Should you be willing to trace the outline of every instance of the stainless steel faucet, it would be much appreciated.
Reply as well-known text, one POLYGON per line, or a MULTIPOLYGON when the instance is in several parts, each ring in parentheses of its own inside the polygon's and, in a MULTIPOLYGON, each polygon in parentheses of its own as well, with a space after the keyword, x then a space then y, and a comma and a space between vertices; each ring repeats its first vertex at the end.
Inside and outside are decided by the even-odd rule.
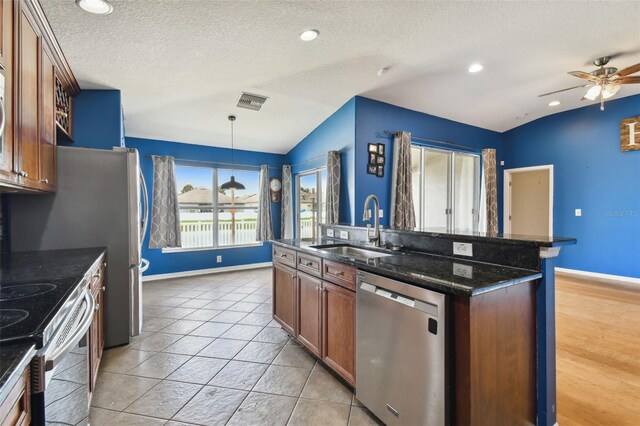
POLYGON ((380 235, 379 212, 379 200, 374 194, 370 194, 366 199, 364 204, 364 208, 363 221, 367 222, 371 220, 371 218, 368 209, 370 201, 373 200, 374 204, 374 226, 373 231, 368 223, 367 228, 368 241, 376 246, 380 247, 380 235))

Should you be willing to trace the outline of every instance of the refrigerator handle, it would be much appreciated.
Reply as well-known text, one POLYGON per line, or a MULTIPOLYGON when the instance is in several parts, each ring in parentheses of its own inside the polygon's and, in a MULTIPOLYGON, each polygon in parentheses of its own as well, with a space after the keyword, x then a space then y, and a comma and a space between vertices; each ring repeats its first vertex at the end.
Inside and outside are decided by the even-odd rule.
POLYGON ((148 194, 146 182, 143 174, 140 168, 139 173, 142 190, 143 206, 144 212, 141 226, 142 228, 142 232, 140 244, 143 245, 145 237, 146 237, 148 220, 149 216, 149 209, 148 194))

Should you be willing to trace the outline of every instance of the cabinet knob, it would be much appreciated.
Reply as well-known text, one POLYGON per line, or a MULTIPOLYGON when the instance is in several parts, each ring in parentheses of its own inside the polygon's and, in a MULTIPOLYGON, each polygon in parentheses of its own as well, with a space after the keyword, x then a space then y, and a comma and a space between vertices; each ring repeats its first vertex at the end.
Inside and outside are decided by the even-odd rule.
POLYGON ((48 184, 49 182, 48 178, 46 178, 42 180, 43 183, 48 184))
POLYGON ((104 285, 102 288, 101 286, 101 291, 104 291, 102 292, 106 291, 106 287, 104 285))
POLYGON ((22 170, 17 174, 20 176, 26 178, 28 177, 28 172, 27 172, 23 170, 22 170))
POLYGON ((305 265, 308 266, 312 266, 313 264, 313 262, 309 261, 305 262, 305 265))
POLYGON ((95 306, 95 311, 98 311, 100 306, 101 305, 97 304, 95 306))

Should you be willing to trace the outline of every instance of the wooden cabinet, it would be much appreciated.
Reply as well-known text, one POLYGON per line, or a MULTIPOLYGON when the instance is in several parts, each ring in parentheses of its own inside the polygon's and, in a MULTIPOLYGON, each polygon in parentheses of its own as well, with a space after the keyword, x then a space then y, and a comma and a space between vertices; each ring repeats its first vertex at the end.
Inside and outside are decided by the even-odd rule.
POLYGON ((0 424, 4 426, 26 426, 30 424, 31 420, 31 384, 30 367, 27 367, 18 381, 9 392, 6 398, 0 405, 0 424))
POLYGON ((297 272, 297 279, 298 292, 297 309, 298 329, 297 340, 318 357, 321 356, 322 313, 321 302, 322 280, 301 272, 297 272))
POLYGON ((355 327, 356 297, 355 288, 356 268, 336 262, 326 260, 300 252, 274 246, 273 289, 274 317, 293 337, 349 383, 355 386, 355 327), (290 267, 292 263, 297 266, 297 270, 290 267))
POLYGON ((330 367, 351 384, 355 386, 355 332, 356 296, 355 292, 324 281, 322 295, 322 320, 323 329, 322 360, 330 367))
POLYGON ((89 370, 89 392, 92 393, 95 389, 98 371, 104 348, 104 296, 106 279, 105 275, 106 271, 106 263, 103 256, 98 262, 98 265, 89 271, 90 289, 96 303, 93 322, 89 330, 88 360, 89 370))
POLYGON ((55 68, 47 49, 43 46, 41 50, 40 92, 40 116, 39 120, 40 128, 40 135, 39 139, 40 145, 40 181, 44 189, 51 190, 55 190, 56 184, 56 135, 55 112, 55 68))
POLYGON ((296 291, 297 287, 296 278, 296 270, 275 260, 273 267, 273 315, 275 320, 292 336, 296 336, 296 291))
POLYGON ((38 0, 0 0, 0 67, 4 80, 4 105, 5 127, 0 144, 0 191, 4 187, 27 192, 53 192, 56 187, 56 159, 55 155, 58 132, 69 140, 72 127, 72 96, 77 95, 80 89, 47 21, 38 0), (63 112, 57 113, 57 98, 63 112), (55 119, 62 116, 63 128, 55 119))

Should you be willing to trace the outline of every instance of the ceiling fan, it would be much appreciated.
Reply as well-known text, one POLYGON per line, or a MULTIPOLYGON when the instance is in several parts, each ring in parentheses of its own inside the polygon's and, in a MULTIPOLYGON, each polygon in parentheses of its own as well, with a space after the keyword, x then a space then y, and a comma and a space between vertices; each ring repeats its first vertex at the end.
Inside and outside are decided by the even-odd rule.
POLYGON ((628 67, 620 70, 614 67, 606 67, 611 58, 607 56, 594 59, 593 64, 599 68, 591 72, 575 71, 568 72, 568 74, 588 81, 584 84, 539 95, 541 97, 578 88, 589 88, 581 100, 596 100, 599 96, 600 100, 600 109, 604 111, 604 101, 615 95, 620 89, 622 84, 640 84, 640 76, 629 76, 640 71, 640 63, 628 67))

